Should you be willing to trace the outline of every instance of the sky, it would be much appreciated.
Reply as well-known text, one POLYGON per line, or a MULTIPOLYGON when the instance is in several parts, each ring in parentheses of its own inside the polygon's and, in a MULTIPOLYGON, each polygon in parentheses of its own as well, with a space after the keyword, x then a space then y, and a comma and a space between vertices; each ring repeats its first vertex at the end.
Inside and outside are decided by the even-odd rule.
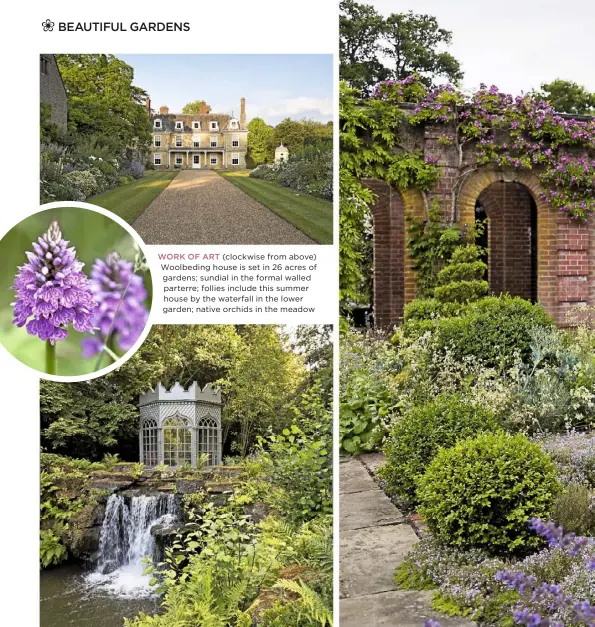
POLYGON ((299 119, 306 118, 327 122, 333 118, 333 64, 332 55, 149 55, 115 54, 134 68, 134 84, 146 90, 150 96, 152 108, 156 110, 163 105, 168 106, 171 113, 180 113, 184 105, 195 100, 206 100, 214 113, 240 114, 240 99, 245 96, 247 120, 257 117, 263 118, 268 124, 275 125, 285 118, 299 119))
POLYGON ((559 78, 575 81, 595 93, 595 47, 593 43, 593 33, 595 29, 595 10, 593 0, 576 0, 569 2, 546 0, 498 0, 494 2, 480 2, 476 0, 358 0, 363 3, 372 4, 381 15, 411 11, 420 14, 430 14, 436 17, 441 28, 452 31, 453 41, 448 50, 462 65, 465 76, 461 87, 474 90, 481 83, 497 85, 501 90, 515 95, 539 88, 541 84, 559 78))

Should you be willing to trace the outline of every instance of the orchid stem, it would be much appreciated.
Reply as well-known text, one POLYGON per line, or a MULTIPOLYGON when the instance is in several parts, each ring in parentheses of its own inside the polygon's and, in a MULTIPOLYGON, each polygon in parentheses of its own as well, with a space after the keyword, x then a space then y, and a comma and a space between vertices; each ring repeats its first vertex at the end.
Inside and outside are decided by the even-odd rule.
POLYGON ((48 374, 55 375, 57 370, 56 365, 56 345, 49 340, 46 340, 46 363, 45 372, 48 374))

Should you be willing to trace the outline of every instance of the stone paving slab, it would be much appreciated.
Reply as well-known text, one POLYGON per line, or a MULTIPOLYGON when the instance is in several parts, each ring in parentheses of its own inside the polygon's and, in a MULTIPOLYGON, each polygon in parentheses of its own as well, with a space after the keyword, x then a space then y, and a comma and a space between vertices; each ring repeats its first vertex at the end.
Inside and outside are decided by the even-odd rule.
POLYGON ((439 621, 442 627, 473 627, 475 623, 459 617, 450 617, 431 611, 430 607, 432 591, 390 591, 384 593, 362 596, 350 599, 342 599, 340 606, 340 627, 422 627, 425 620, 431 618, 439 621))
POLYGON ((360 455, 360 459, 363 464, 373 475, 377 474, 380 467, 386 464, 386 458, 384 453, 368 453, 360 455))
POLYGON ((374 594, 397 589, 393 579, 395 569, 418 539, 411 527, 407 524, 403 524, 346 531, 341 528, 340 539, 340 596, 345 597, 359 597, 365 595, 374 594))
POLYGON ((340 495, 340 531, 342 535, 346 531, 370 527, 378 527, 400 523, 404 520, 403 516, 394 506, 382 491, 374 489, 364 492, 349 493, 340 495))
POLYGON ((132 224, 147 245, 160 245, 191 244, 196 245, 220 245, 316 244, 311 238, 213 171, 205 170, 182 170, 132 224))
POLYGON ((343 494, 359 492, 370 490, 379 490, 378 486, 369 474, 364 466, 358 460, 354 459, 340 466, 340 493, 343 494))

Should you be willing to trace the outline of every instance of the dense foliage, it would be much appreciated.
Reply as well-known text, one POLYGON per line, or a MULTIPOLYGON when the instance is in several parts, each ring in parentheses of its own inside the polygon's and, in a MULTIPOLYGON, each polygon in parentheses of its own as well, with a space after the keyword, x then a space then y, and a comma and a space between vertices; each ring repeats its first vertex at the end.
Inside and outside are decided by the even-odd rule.
POLYGON ((288 160, 270 165, 262 164, 250 172, 250 176, 256 178, 274 182, 284 187, 288 187, 302 193, 310 194, 328 200, 332 200, 333 194, 333 157, 332 144, 327 142, 306 146, 297 152, 290 152, 288 160))
POLYGON ((440 449, 419 481, 417 493, 420 503, 420 511, 435 537, 453 546, 482 548, 495 554, 516 552, 539 546, 538 540, 527 527, 531 517, 548 518, 560 488, 556 475, 555 465, 539 447, 520 434, 513 436, 502 433, 485 433, 459 441, 455 446, 440 449))
POLYGON ((113 55, 82 54, 72 55, 60 54, 56 58, 68 96, 68 129, 60 129, 51 122, 51 105, 41 104, 41 201, 46 202, 63 200, 80 201, 114 187, 142 177, 145 169, 143 155, 151 137, 151 127, 144 104, 147 93, 133 84, 134 69, 113 55))
MULTIPOLYGON (((154 386, 159 381, 169 388, 176 380, 186 387, 195 379, 202 386, 209 382, 221 385, 224 400, 223 433, 225 453, 245 454, 255 442, 257 435, 265 435, 271 425, 277 433, 290 425, 293 416, 291 405, 303 391, 308 377, 308 364, 304 361, 315 353, 300 355, 292 350, 288 338, 274 326, 193 325, 189 326, 155 325, 137 353, 118 369, 100 378, 85 382, 67 384, 45 381, 41 383, 42 444, 47 450, 67 455, 98 460, 107 452, 120 453, 123 459, 135 460, 138 453, 137 410, 136 405, 139 394, 154 386)), ((321 343, 328 345, 329 337, 321 334, 321 343)), ((329 381, 327 376, 327 399, 329 381)))
POLYGON ((464 400, 457 394, 440 396, 429 402, 415 407, 407 413, 406 419, 396 422, 390 431, 388 439, 384 446, 386 463, 381 470, 381 475, 385 482, 387 492, 392 495, 396 495, 410 504, 416 503, 417 482, 424 474, 427 466, 433 459, 440 449, 452 447, 457 441, 474 435, 482 431, 496 430, 498 424, 493 415, 492 411, 464 400))
POLYGON ((311 393, 305 394, 296 410, 295 420, 283 434, 262 439, 254 457, 245 461, 243 483, 235 490, 228 503, 220 506, 198 500, 187 508, 190 531, 180 532, 166 552, 165 562, 153 568, 153 583, 162 598, 162 613, 153 616, 143 615, 124 623, 131 627, 168 626, 184 623, 217 627, 262 626, 326 627, 332 625, 332 527, 330 513, 331 503, 331 452, 332 414, 325 406, 321 388, 317 386, 311 393), (246 505, 262 501, 271 513, 258 523, 245 514, 246 505))

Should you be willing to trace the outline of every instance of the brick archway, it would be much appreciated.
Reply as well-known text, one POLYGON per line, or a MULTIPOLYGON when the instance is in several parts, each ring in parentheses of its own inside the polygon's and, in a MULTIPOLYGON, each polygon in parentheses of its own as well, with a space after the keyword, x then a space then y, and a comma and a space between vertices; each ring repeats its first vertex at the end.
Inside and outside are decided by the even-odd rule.
POLYGON ((374 286, 373 301, 375 326, 385 328, 397 324, 402 318, 404 305, 415 297, 417 283, 412 259, 407 253, 407 217, 424 218, 425 212, 423 199, 419 191, 411 189, 397 190, 383 181, 375 179, 366 179, 362 182, 377 195, 377 200, 371 208, 373 219, 373 250, 374 264, 373 276, 374 286))
MULTIPOLYGON (((537 217, 537 299, 551 316, 560 321, 558 286, 558 227, 559 217, 557 213, 542 197, 542 189, 536 177, 532 173, 500 170, 485 167, 474 172, 465 180, 460 189, 457 202, 456 214, 460 224, 474 224, 476 202, 485 191, 495 183, 516 184, 523 186, 531 195, 536 207, 537 217)), ((569 221, 565 216, 559 216, 567 222, 569 221)))

